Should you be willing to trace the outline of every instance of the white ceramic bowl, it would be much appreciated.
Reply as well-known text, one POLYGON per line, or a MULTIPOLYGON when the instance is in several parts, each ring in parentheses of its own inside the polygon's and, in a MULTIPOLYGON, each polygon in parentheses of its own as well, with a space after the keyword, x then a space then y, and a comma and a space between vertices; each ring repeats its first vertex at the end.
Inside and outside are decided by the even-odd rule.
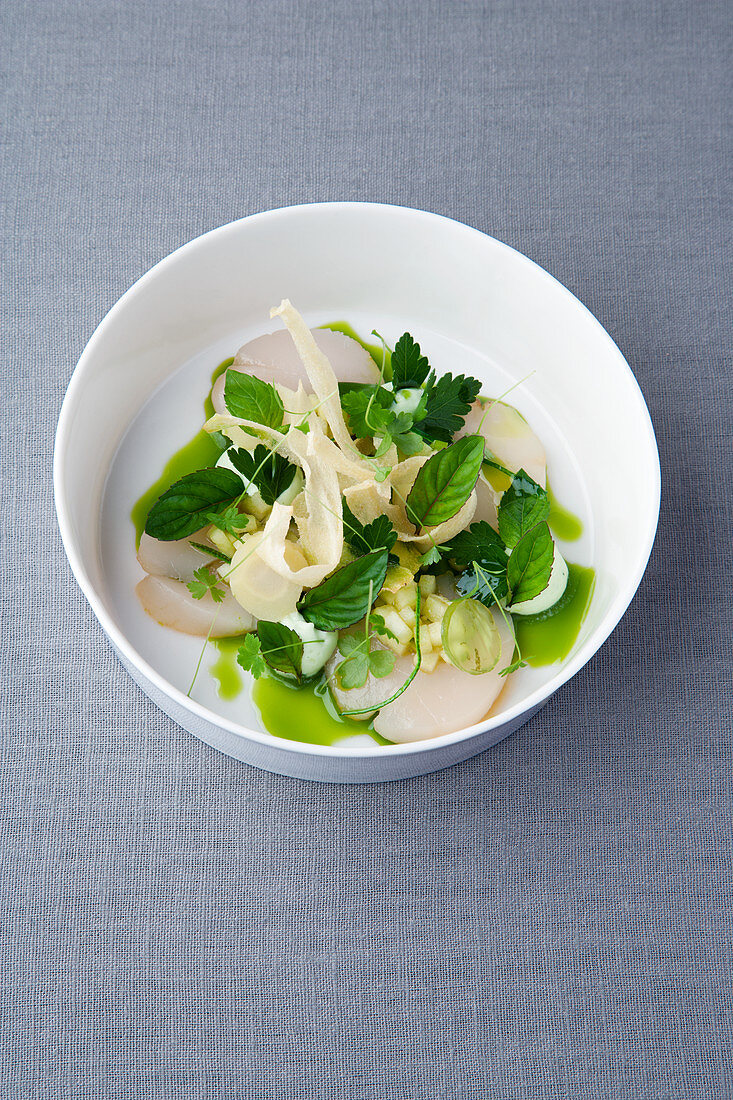
POLYGON ((620 620, 636 590, 648 560, 657 525, 660 489, 658 452, 647 408, 629 367, 609 336, 580 302, 547 273, 509 247, 460 223, 417 210, 372 204, 336 203, 292 207, 251 216, 203 235, 162 260, 122 297, 94 332, 75 370, 60 415, 55 452, 55 497, 61 533, 74 574, 125 667, 150 698, 184 728, 227 754, 274 772, 327 781, 373 781, 414 776, 458 762, 489 747, 521 725, 590 659, 620 620), (185 693, 202 643, 159 627, 143 613, 132 590, 140 574, 135 557, 130 507, 159 474, 168 457, 198 429, 213 367, 248 338, 276 327, 269 320, 269 307, 288 296, 312 325, 345 318, 364 334, 377 327, 390 341, 409 328, 439 371, 468 371, 485 382, 485 392, 497 394, 534 371, 511 397, 546 445, 550 478, 557 497, 585 520, 584 538, 566 551, 572 560, 593 565, 598 575, 591 606, 572 651, 562 663, 514 675, 491 717, 472 727, 427 742, 380 747, 365 735, 328 747, 275 738, 262 729, 247 692, 231 703, 219 699, 204 668, 192 700, 185 693))

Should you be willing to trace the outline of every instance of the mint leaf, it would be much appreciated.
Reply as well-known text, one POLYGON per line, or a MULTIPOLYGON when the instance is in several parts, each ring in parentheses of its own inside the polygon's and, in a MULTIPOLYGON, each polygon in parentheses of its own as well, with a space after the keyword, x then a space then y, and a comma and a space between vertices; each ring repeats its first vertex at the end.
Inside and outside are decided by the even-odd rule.
POLYGON ((370 553, 340 568, 317 586, 306 592, 297 606, 302 615, 320 629, 335 630, 346 628, 362 619, 381 590, 385 578, 388 562, 388 550, 382 549, 370 553))
POLYGON ((466 436, 433 455, 421 468, 407 498, 407 515, 417 527, 431 527, 441 523, 455 515, 466 502, 476 484, 483 457, 484 441, 481 435, 466 436))
POLYGON ((499 531, 507 547, 514 547, 525 534, 540 522, 547 519, 550 509, 547 492, 521 468, 517 473, 512 475, 512 484, 502 495, 498 510, 499 531))
POLYGON ((427 389, 427 402, 424 418, 413 426, 427 441, 439 441, 450 443, 455 433, 463 427, 464 420, 481 388, 481 383, 476 379, 462 375, 444 374, 427 389))
POLYGON ((261 653, 261 645, 259 637, 255 633, 250 633, 245 638, 243 645, 238 649, 237 656, 237 662, 245 671, 249 671, 255 679, 259 679, 266 671, 266 663, 261 653))
POLYGON ((233 464, 248 482, 254 483, 265 504, 272 506, 280 494, 290 487, 297 471, 297 467, 282 456, 263 445, 257 445, 252 452, 242 448, 231 448, 228 454, 233 464))
POLYGON ((353 550, 360 554, 368 553, 373 550, 384 549, 391 551, 397 540, 397 534, 387 516, 382 515, 364 526, 351 511, 345 498, 343 502, 344 539, 353 550))
POLYGON ((507 564, 507 576, 511 594, 511 603, 519 603, 533 598, 547 587, 552 569, 554 553, 554 544, 546 521, 542 521, 524 535, 513 549, 507 564))
POLYGON ((257 635, 261 644, 261 654, 267 664, 275 671, 293 677, 300 682, 302 671, 303 643, 296 632, 280 623, 260 619, 257 626, 257 635))
POLYGON ((415 388, 421 386, 428 376, 430 369, 428 359, 421 354, 420 346, 415 341, 409 332, 405 332, 397 342, 391 356, 392 376, 393 389, 396 391, 403 388, 415 388))
POLYGON ((210 572, 206 567, 202 567, 194 571, 194 576, 195 580, 188 582, 187 587, 190 592, 195 599, 201 599, 209 592, 215 603, 221 603, 225 597, 225 593, 223 589, 217 587, 218 577, 210 572))
POLYGON ((226 374, 224 395, 227 408, 232 415, 274 428, 281 427, 284 419, 284 409, 282 400, 274 386, 252 375, 229 369, 226 374))
POLYGON ((245 491, 241 478, 228 469, 215 467, 188 474, 169 488, 150 509, 144 529, 151 537, 164 541, 172 541, 187 537, 206 525, 208 512, 230 503, 245 491))

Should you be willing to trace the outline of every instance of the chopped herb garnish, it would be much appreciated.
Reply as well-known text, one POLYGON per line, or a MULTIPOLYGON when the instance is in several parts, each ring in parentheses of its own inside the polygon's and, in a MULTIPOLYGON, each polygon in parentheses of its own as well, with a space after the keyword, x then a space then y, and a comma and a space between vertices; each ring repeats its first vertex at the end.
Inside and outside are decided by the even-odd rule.
POLYGON ((224 589, 218 587, 219 577, 212 573, 204 566, 194 571, 194 580, 187 583, 187 588, 195 599, 202 599, 208 592, 216 603, 221 603, 225 597, 225 593, 224 589))

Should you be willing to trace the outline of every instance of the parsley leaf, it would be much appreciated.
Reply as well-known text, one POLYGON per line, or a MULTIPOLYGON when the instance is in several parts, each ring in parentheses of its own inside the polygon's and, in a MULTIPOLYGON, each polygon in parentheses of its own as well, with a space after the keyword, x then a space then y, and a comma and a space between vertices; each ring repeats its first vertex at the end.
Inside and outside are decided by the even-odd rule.
POLYGON ((393 388, 396 391, 403 388, 415 388, 421 386, 428 376, 430 369, 428 359, 421 354, 420 346, 416 343, 411 334, 405 332, 396 343, 391 359, 393 388))
POLYGON ((435 383, 426 387, 427 397, 427 405, 424 418, 414 425, 415 430, 430 442, 438 440, 450 443, 456 431, 460 430, 471 407, 481 388, 481 383, 476 379, 462 375, 444 374, 435 383))
POLYGON ((284 408, 282 400, 274 386, 252 375, 230 369, 226 374, 224 395, 227 408, 233 416, 263 424, 273 428, 279 428, 284 422, 284 408))
POLYGON ((393 417, 389 410, 393 400, 393 394, 382 386, 355 386, 341 394, 341 405, 347 419, 350 433, 356 438, 369 438, 377 435, 384 436, 393 417))
POLYGON ((479 521, 454 537, 448 545, 447 555, 455 568, 463 571, 455 583, 461 595, 473 595, 489 608, 495 603, 494 596, 498 599, 505 598, 508 592, 507 573, 508 559, 501 536, 485 521, 479 521))
POLYGON ((232 463, 248 482, 254 483, 265 504, 272 506, 280 494, 290 487, 297 472, 297 467, 277 452, 272 451, 264 445, 259 444, 250 452, 243 448, 231 448, 228 453, 232 463))
POLYGON ((376 634, 398 641, 397 635, 387 626, 384 617, 378 613, 372 613, 370 616, 370 624, 376 634))
POLYGON ((201 599, 209 592, 215 603, 221 603, 225 596, 225 591, 217 586, 219 578, 213 574, 204 566, 194 571, 194 576, 195 580, 188 582, 187 587, 190 592, 195 599, 201 599))
POLYGON ((394 669, 395 655, 386 649, 370 649, 370 639, 346 634, 340 639, 338 649, 345 659, 337 666, 336 673, 340 686, 345 690, 364 687, 369 673, 378 678, 384 678, 394 669))
POLYGON ((206 518, 209 523, 228 534, 234 535, 236 538, 251 525, 251 517, 240 513, 235 505, 231 505, 220 513, 208 513, 206 518))
POLYGON ((343 502, 344 536, 345 541, 359 554, 366 554, 373 550, 384 549, 391 551, 397 540, 397 534, 387 516, 383 515, 379 516, 368 524, 363 525, 352 513, 345 498, 343 502))
POLYGON ((250 633, 245 637, 244 644, 238 649, 237 656, 237 662, 245 671, 249 671, 252 675, 254 679, 258 679, 266 672, 266 663, 261 653, 261 645, 259 637, 255 633, 250 633))

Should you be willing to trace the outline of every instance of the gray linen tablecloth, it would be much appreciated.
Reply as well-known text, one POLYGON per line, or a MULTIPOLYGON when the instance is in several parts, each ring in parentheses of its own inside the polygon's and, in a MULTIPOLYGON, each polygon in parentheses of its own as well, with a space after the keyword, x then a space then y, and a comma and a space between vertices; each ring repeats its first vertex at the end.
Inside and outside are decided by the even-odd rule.
POLYGON ((3 722, 1 786, 2 1097, 279 1098, 717 1098, 733 1095, 731 999, 731 450, 730 276, 727 272, 730 26, 725 1, 583 3, 572 0, 365 3, 97 0, 7 0, 3 10, 5 156, 2 169, 3 235, 12 264, 3 359, 3 722), (617 340, 640 381, 659 436, 664 485, 661 524, 650 567, 631 609, 604 649, 525 728, 490 752, 444 773, 389 786, 321 786, 260 773, 204 747, 158 712, 122 670, 65 564, 51 501, 51 449, 58 410, 74 364, 97 322, 132 281, 172 249, 209 228, 266 207, 338 198, 376 200, 427 208, 468 222, 527 253, 578 294, 617 340))

